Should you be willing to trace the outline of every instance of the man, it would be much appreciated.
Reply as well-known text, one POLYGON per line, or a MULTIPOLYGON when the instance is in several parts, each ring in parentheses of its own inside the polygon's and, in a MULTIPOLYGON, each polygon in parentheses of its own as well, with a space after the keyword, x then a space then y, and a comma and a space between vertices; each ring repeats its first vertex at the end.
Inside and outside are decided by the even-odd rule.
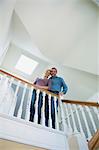
MULTIPOLYGON (((68 88, 64 80, 63 79, 63 78, 57 76, 57 69, 56 68, 52 68, 51 71, 51 77, 49 78, 48 87, 49 91, 58 95, 61 96, 64 94, 66 94, 66 93, 68 89, 68 88)), ((51 97, 51 113, 52 123, 52 127, 55 128, 55 112, 54 101, 54 97, 51 97)), ((57 102, 57 107, 58 105, 58 100, 57 102)))

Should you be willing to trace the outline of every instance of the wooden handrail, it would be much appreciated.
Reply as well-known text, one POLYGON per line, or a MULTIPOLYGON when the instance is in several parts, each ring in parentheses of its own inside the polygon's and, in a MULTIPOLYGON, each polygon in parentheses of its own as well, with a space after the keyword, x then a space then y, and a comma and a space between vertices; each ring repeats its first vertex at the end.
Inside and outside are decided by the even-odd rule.
POLYGON ((99 128, 88 143, 89 149, 90 150, 96 150, 97 149, 98 150, 99 146, 99 128))
POLYGON ((49 90, 46 90, 35 87, 35 84, 32 83, 21 78, 11 74, 12 73, 9 73, 1 69, 0 68, 0 72, 7 75, 8 76, 15 78, 17 80, 22 81, 20 82, 28 84, 28 86, 32 86, 33 88, 37 90, 38 89, 40 89, 40 91, 45 92, 47 93, 45 94, 51 94, 51 96, 56 96, 58 98, 60 97, 58 95, 48 91, 49 90))
POLYGON ((83 105, 92 106, 99 107, 99 104, 96 102, 90 102, 92 101, 88 102, 90 101, 85 101, 73 100, 68 100, 62 99, 62 102, 67 103, 74 104, 83 105))

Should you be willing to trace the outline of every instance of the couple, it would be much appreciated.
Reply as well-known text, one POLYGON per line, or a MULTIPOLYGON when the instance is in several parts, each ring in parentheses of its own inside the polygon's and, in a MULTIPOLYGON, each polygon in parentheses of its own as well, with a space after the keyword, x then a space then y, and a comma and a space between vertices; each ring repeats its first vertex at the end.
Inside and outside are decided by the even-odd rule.
MULTIPOLYGON (((41 89, 45 89, 51 92, 60 96, 61 96, 67 92, 68 88, 66 84, 63 79, 63 78, 57 76, 57 70, 56 68, 52 68, 48 70, 47 70, 45 74, 44 79, 39 78, 38 77, 34 83, 35 85, 35 87, 37 87, 41 89)), ((34 88, 32 95, 31 103, 30 112, 30 121, 33 121, 35 112, 35 108, 34 104, 35 106, 36 95, 36 91, 34 88)), ((48 126, 49 112, 48 96, 46 93, 45 100, 45 125, 48 126)), ((52 127, 55 128, 55 110, 54 101, 54 97, 51 97, 51 113, 52 123, 52 127)), ((39 94, 38 109, 38 122, 40 125, 41 115, 41 110, 43 98, 43 94, 41 91, 39 94)), ((58 100, 57 102, 57 107, 58 105, 58 100)))

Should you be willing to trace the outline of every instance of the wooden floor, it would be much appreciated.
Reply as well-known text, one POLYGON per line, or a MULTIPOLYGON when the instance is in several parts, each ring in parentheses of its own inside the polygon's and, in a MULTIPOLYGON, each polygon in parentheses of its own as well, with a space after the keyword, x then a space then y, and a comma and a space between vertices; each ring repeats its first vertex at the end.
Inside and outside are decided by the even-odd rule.
MULTIPOLYGON (((26 145, 17 143, 15 142, 8 141, 6 140, 0 139, 0 150, 45 150, 45 149, 31 146, 26 145)), ((38 140, 38 142, 39 142, 39 141, 38 140)))

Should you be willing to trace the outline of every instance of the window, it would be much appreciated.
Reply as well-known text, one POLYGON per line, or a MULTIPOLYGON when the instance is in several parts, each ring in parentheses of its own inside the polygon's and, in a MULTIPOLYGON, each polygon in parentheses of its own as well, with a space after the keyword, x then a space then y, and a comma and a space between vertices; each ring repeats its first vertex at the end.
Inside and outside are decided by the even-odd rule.
POLYGON ((30 58, 24 55, 21 55, 15 67, 16 69, 26 74, 31 75, 34 69, 37 67, 38 64, 39 63, 30 58))

